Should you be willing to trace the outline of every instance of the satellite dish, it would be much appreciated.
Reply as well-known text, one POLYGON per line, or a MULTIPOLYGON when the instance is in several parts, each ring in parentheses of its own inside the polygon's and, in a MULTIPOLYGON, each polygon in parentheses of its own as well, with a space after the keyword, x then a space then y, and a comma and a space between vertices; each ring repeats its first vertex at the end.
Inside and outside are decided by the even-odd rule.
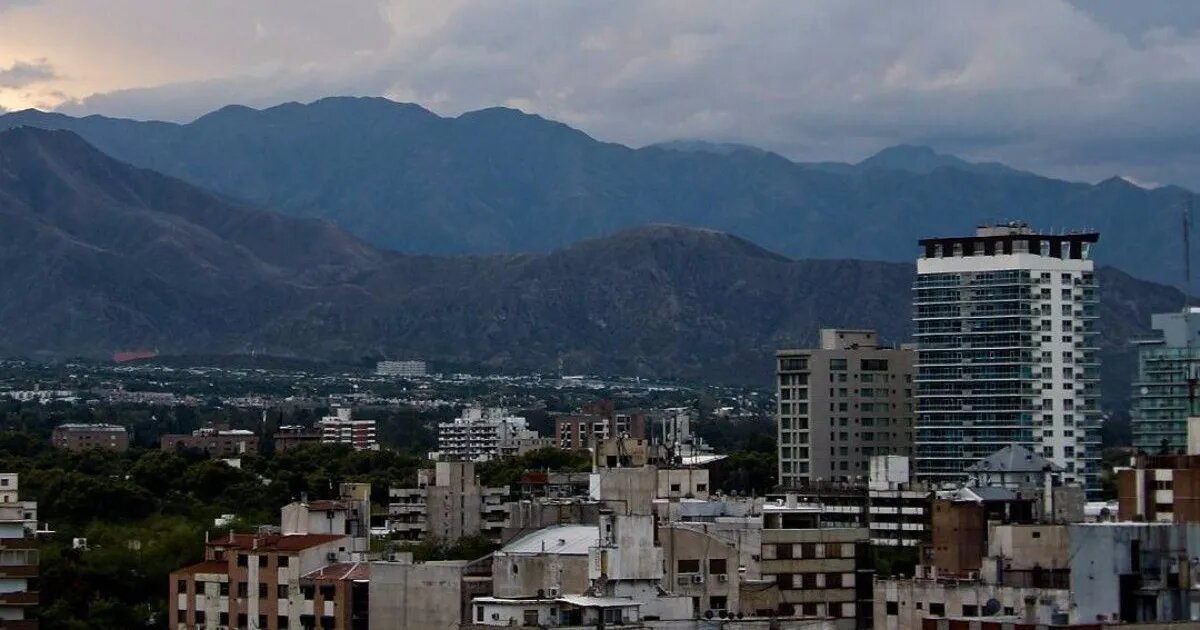
POLYGON ((1001 609, 1001 604, 997 599, 993 598, 987 601, 983 607, 982 611, 982 615, 988 617, 997 615, 1001 609))

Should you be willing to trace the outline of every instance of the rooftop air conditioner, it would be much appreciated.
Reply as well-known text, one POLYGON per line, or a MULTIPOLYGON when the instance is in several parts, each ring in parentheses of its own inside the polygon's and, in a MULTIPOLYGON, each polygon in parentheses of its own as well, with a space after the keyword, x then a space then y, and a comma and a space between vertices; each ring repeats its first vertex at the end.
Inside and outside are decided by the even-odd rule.
POLYGON ((718 582, 727 582, 728 580, 728 575, 724 574, 719 574, 717 577, 718 582))

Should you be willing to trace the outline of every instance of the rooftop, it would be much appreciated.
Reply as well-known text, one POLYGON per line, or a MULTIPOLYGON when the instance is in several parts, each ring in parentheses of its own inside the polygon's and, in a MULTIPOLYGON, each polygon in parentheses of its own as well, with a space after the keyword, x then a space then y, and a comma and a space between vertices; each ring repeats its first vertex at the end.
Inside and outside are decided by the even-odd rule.
POLYGON ((209 547, 218 547, 261 552, 277 552, 298 551, 340 540, 350 538, 344 535, 320 534, 292 534, 288 535, 274 534, 231 534, 212 540, 207 543, 209 547))
POLYGON ((539 530, 514 540, 500 549, 498 553, 511 554, 523 554, 550 553, 558 555, 587 555, 589 548, 595 545, 599 539, 600 531, 597 525, 572 525, 553 526, 539 530))
POLYGON ((226 573, 228 565, 223 561, 206 561, 179 569, 175 573, 190 574, 219 574, 226 573))
POLYGON ((304 575, 303 578, 317 580, 340 581, 348 580, 355 581, 365 581, 370 579, 370 564, 366 562, 350 562, 327 565, 304 575))
POLYGON ((1063 468, 1018 444, 1011 444, 966 468, 967 472, 1002 473, 1041 472, 1049 471, 1058 472, 1063 468))

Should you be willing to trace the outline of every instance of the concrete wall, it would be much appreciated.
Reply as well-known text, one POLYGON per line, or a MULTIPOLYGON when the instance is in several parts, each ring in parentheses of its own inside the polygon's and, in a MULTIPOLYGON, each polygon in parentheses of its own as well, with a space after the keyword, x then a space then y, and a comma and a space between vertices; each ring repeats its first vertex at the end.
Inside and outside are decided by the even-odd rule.
POLYGON ((985 584, 975 581, 954 582, 918 579, 891 579, 875 581, 873 630, 920 630, 926 617, 962 617, 973 610, 977 617, 990 600, 995 599, 999 604, 998 614, 1015 619, 1018 623, 1039 624, 1050 624, 1054 613, 1069 611, 1071 604, 1070 592, 1065 589, 1027 589, 985 584), (1034 605, 1027 606, 1026 601, 1034 601, 1034 605))
POLYGON ((620 514, 653 515, 653 500, 657 486, 657 471, 652 466, 642 468, 627 468, 603 469, 592 475, 590 486, 590 495, 592 499, 606 502, 611 509, 620 514))
POLYGON ((1093 623, 1101 619, 1125 618, 1131 621, 1166 621, 1190 618, 1192 610, 1181 593, 1162 587, 1150 592, 1143 590, 1138 598, 1130 597, 1131 584, 1122 590, 1122 576, 1140 574, 1145 584, 1166 584, 1169 573, 1180 572, 1179 583, 1187 590, 1187 585, 1200 582, 1200 575, 1190 559, 1200 553, 1200 524, 1102 523, 1072 525, 1070 529, 1071 589, 1077 604, 1075 620, 1081 623, 1093 623))
POLYGON ((511 554, 497 553, 493 560, 493 595, 499 598, 523 598, 546 597, 567 594, 583 594, 589 586, 588 569, 588 557, 583 555, 531 554, 511 554))
POLYGON ((700 529, 693 528, 685 524, 671 524, 659 528, 659 539, 662 544, 666 567, 663 585, 673 593, 699 599, 698 613, 702 615, 705 610, 721 609, 733 612, 748 612, 741 609, 738 582, 739 551, 734 545, 700 529), (680 560, 696 562, 697 571, 680 572, 680 560), (717 571, 715 566, 724 563, 724 571, 717 571))
POLYGON ((988 555, 992 557, 1002 556, 1007 560, 1006 568, 1012 570, 1031 570, 1037 567, 1045 569, 1066 569, 1069 565, 1070 540, 1068 527, 1061 525, 1007 525, 993 527, 989 533, 988 548, 988 555))
POLYGON ((372 562, 369 591, 371 627, 388 628, 427 628, 431 630, 455 630, 460 627, 461 607, 462 567, 451 564, 433 563, 415 564, 384 562, 372 562))
POLYGON ((657 498, 678 499, 684 498, 702 500, 708 500, 710 489, 709 471, 705 469, 658 469, 657 474, 657 498))

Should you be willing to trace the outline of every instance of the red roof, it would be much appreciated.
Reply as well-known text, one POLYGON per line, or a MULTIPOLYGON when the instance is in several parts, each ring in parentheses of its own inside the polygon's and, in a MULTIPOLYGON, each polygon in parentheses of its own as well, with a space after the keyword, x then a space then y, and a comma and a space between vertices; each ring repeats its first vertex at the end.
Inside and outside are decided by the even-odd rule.
POLYGON ((265 535, 247 534, 231 534, 208 541, 208 546, 253 551, 267 552, 276 551, 298 551, 343 539, 349 539, 346 535, 315 534, 294 534, 290 535, 270 534, 265 535))
POLYGON ((334 581, 353 580, 368 580, 370 576, 370 564, 365 562, 352 562, 350 563, 340 563, 328 565, 304 575, 305 579, 334 581))
POLYGON ((308 507, 310 511, 320 511, 343 510, 349 509, 349 504, 346 502, 334 500, 315 500, 308 503, 308 507))
POLYGON ((226 561, 206 561, 176 570, 174 573, 185 574, 210 573, 215 573, 220 574, 227 573, 228 566, 226 561))

